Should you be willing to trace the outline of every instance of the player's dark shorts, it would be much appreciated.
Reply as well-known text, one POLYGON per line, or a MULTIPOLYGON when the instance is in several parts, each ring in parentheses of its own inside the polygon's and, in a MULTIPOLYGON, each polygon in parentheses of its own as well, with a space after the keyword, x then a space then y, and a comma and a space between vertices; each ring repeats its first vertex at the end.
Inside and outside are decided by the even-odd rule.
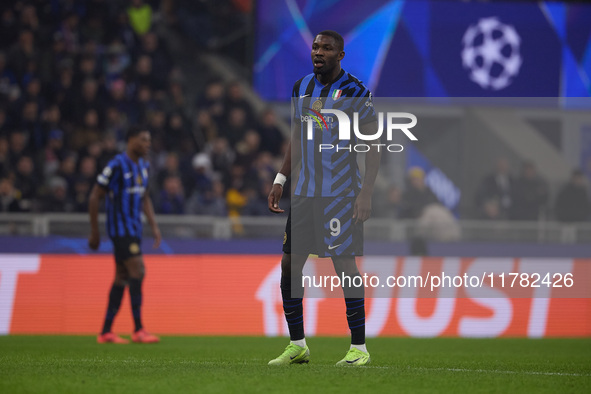
POLYGON ((363 223, 354 223, 353 217, 355 197, 303 197, 293 196, 284 236, 283 251, 288 254, 298 254, 305 255, 314 254, 320 257, 353 256, 363 256, 363 223))
POLYGON ((128 236, 124 237, 115 237, 111 238, 113 244, 114 254, 115 260, 117 264, 123 264, 127 260, 132 257, 141 256, 141 239, 137 237, 131 237, 128 236))

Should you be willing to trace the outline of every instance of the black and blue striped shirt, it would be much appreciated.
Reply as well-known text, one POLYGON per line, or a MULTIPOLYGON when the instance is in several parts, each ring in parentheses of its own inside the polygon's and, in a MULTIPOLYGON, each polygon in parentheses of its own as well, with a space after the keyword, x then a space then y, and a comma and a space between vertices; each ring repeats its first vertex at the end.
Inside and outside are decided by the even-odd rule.
POLYGON ((295 132, 301 131, 301 138, 302 164, 294 194, 298 196, 313 197, 356 197, 361 187, 361 178, 357 163, 356 152, 352 149, 324 149, 320 151, 320 144, 327 144, 343 148, 358 143, 355 134, 351 130, 351 140, 338 140, 338 122, 333 115, 327 126, 314 125, 314 135, 312 140, 307 140, 307 121, 303 121, 307 116, 318 113, 317 108, 328 109, 338 109, 348 114, 352 126, 354 112, 358 113, 360 125, 376 120, 371 94, 368 88, 364 86, 362 82, 348 72, 342 70, 333 83, 325 86, 318 81, 314 74, 309 74, 295 83, 292 94, 293 118, 295 125, 295 132))
POLYGON ((149 171, 149 162, 141 158, 136 164, 125 152, 114 157, 97 177, 97 183, 107 191, 106 205, 107 227, 108 236, 112 238, 129 236, 141 238, 142 232, 141 214, 142 210, 142 199, 147 190, 149 171))

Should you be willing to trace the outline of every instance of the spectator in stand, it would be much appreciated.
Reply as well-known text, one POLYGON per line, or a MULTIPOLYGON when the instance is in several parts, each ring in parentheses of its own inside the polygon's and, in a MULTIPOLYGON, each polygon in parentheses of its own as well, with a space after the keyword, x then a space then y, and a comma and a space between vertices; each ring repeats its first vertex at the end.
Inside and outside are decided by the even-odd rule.
POLYGON ((16 77, 12 70, 7 67, 7 58, 5 52, 0 52, 0 99, 5 100, 11 101, 15 101, 20 95, 20 88, 16 77))
POLYGON ((127 10, 128 15, 130 24, 136 34, 140 36, 146 34, 150 29, 152 25, 152 9, 149 4, 145 4, 143 0, 131 0, 131 6, 127 10))
POLYGON ((67 183, 64 179, 56 176, 53 176, 48 183, 49 188, 47 194, 44 198, 42 204, 42 210, 45 212, 72 212, 74 209, 74 205, 69 199, 67 183))
POLYGON ((437 203, 438 199, 437 198, 425 183, 425 174, 423 169, 419 167, 411 167, 408 172, 408 182, 407 187, 402 196, 400 211, 400 218, 409 219, 416 219, 420 217, 424 208, 430 204, 437 203))
POLYGON ((63 131, 54 128, 49 134, 49 139, 41 158, 43 165, 43 174, 45 178, 48 178, 55 175, 59 170, 61 161, 65 158, 66 154, 63 141, 63 131))
POLYGON ((187 180, 188 190, 189 195, 196 192, 199 193, 204 193, 212 188, 212 169, 211 160, 208 154, 204 153, 197 153, 192 160, 192 170, 191 174, 187 180))
POLYGON ((95 110, 99 118, 99 124, 100 120, 104 119, 104 104, 98 93, 98 84, 96 80, 92 78, 87 78, 82 83, 81 94, 73 104, 72 112, 73 118, 76 123, 82 123, 86 114, 90 110, 95 110))
POLYGON ((26 203, 21 207, 22 200, 19 191, 15 189, 13 180, 9 177, 0 177, 0 212, 21 212, 29 210, 26 203))
POLYGON ((229 84, 226 90, 225 108, 227 116, 232 117, 231 113, 236 109, 240 109, 244 111, 245 123, 247 127, 251 127, 255 124, 254 113, 253 109, 248 102, 244 97, 243 89, 241 85, 238 81, 234 81, 229 84))
MULTIPOLYGON (((149 56, 152 62, 152 68, 154 76, 161 78, 168 76, 172 68, 172 61, 169 53, 166 48, 161 42, 158 37, 154 32, 149 32, 142 37, 141 38, 141 45, 140 54, 142 55, 149 56)), ((160 81, 162 86, 166 81, 160 81)))
POLYGON ((224 194, 224 187, 222 182, 216 179, 212 181, 211 189, 207 190, 203 192, 195 191, 187 202, 185 213, 189 214, 219 216, 227 216, 226 200, 224 194))
POLYGON ((274 156, 279 156, 281 153, 281 148, 285 139, 283 135, 277 126, 275 113, 271 108, 267 108, 263 113, 262 117, 262 121, 258 128, 258 131, 260 135, 261 144, 260 145, 261 151, 265 151, 269 152, 274 156))
MULTIPOLYGON (((168 152, 166 156, 164 167, 157 172, 156 179, 157 188, 160 190, 164 188, 164 182, 166 178, 176 176, 181 177, 179 161, 178 153, 174 152, 168 152)), ((185 190, 189 190, 185 184, 185 190)))
POLYGON ((9 148, 9 167, 13 169, 16 168, 18 162, 22 156, 32 154, 27 147, 27 136, 23 131, 18 130, 10 133, 9 148))
POLYGON ((243 139, 237 143, 236 148, 237 155, 236 162, 242 165, 248 169, 252 168, 255 161, 259 157, 260 141, 260 136, 256 131, 250 130, 245 133, 245 134, 243 139))
POLYGON ((499 219, 508 219, 512 206, 512 190, 514 181, 510 174, 510 168, 508 160, 504 158, 497 159, 496 168, 494 172, 486 176, 482 181, 476 193, 475 201, 477 209, 477 217, 485 217, 489 215, 485 212, 485 203, 495 200, 498 201, 500 212, 499 219))
POLYGON ((401 206, 402 194, 399 188, 395 185, 390 185, 386 190, 381 193, 374 193, 374 196, 372 206, 376 217, 394 219, 399 218, 400 214, 401 206))
POLYGON ((228 140, 231 146, 235 146, 238 142, 242 140, 248 129, 246 113, 242 108, 237 107, 230 110, 228 114, 228 118, 226 123, 220 130, 220 135, 228 140))
POLYGON ((163 214, 182 214, 184 211, 184 204, 185 202, 184 193, 180 177, 176 176, 169 176, 164 181, 164 187, 160 194, 156 207, 156 212, 163 214))
POLYGON ((19 39, 17 43, 12 46, 8 55, 10 69, 15 73, 16 79, 22 83, 26 71, 30 62, 38 62, 40 57, 39 53, 35 45, 34 35, 31 30, 24 29, 19 32, 19 39))
POLYGON ((4 177, 8 175, 10 169, 9 152, 9 144, 7 139, 0 134, 0 178, 4 177))
POLYGON ((22 210, 31 211, 34 207, 35 200, 37 196, 37 189, 40 183, 36 175, 33 159, 29 156, 22 156, 18 161, 15 173, 15 188, 20 192, 20 206, 22 210))
POLYGON ((207 143, 211 142, 217 137, 218 133, 218 128, 216 123, 210 115, 209 111, 205 110, 199 110, 195 118, 195 133, 198 137, 198 141, 203 147, 207 143))
POLYGON ((204 96, 197 100, 197 110, 206 110, 217 125, 218 130, 221 125, 223 125, 225 112, 224 87, 222 82, 216 78, 207 83, 204 90, 205 92, 204 96))
POLYGON ((558 193, 555 204, 555 215, 557 220, 564 222, 585 222, 591 220, 591 200, 588 188, 587 180, 584 173, 578 169, 573 172, 569 181, 558 193))
POLYGON ((545 210, 549 197, 549 191, 546 183, 537 173, 535 166, 532 162, 525 162, 522 167, 522 171, 520 177, 515 181, 512 193, 512 207, 510 213, 510 219, 515 220, 537 221, 545 214, 545 210))

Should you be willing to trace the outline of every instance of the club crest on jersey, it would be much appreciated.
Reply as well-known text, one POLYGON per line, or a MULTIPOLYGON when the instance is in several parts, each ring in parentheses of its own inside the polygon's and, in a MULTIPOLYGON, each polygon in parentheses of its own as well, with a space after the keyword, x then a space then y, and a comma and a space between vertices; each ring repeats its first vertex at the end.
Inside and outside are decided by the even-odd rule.
POLYGON ((143 184, 143 180, 141 176, 141 175, 138 174, 136 178, 136 183, 137 185, 141 185, 143 184))
POLYGON ((332 95, 333 100, 335 101, 340 98, 342 94, 342 90, 338 89, 334 89, 332 95))
POLYGON ((316 111, 320 111, 322 108, 322 101, 319 99, 317 99, 312 105, 312 109, 316 111))

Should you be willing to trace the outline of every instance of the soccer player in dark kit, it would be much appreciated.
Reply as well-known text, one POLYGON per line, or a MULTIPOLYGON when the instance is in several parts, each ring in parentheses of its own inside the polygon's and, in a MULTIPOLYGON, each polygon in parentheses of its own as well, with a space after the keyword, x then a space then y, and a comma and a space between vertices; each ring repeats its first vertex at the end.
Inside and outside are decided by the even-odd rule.
POLYGON ((113 244, 116 269, 114 281, 110 291, 107 311, 102 331, 97 339, 97 343, 112 343, 125 344, 129 341, 111 332, 112 323, 119 309, 126 285, 128 285, 135 329, 131 340, 136 343, 158 343, 160 338, 147 332, 143 327, 141 317, 142 295, 142 283, 145 271, 141 250, 142 227, 141 212, 145 213, 154 237, 154 249, 159 246, 161 239, 160 232, 155 220, 153 206, 147 190, 149 173, 149 163, 146 158, 151 147, 151 137, 149 131, 144 128, 133 126, 127 131, 127 150, 112 159, 98 176, 89 198, 89 208, 91 231, 88 242, 92 250, 98 249, 100 242, 100 236, 98 224, 98 214, 101 201, 106 198, 107 232, 113 244))
MULTIPOLYGON (((376 149, 369 150, 365 157, 365 172, 362 185, 354 149, 318 149, 324 140, 342 146, 356 142, 355 136, 348 140, 337 141, 338 128, 315 126, 313 138, 308 133, 308 122, 304 113, 320 114, 321 109, 337 108, 353 118, 354 113, 358 116, 359 132, 365 135, 375 135, 378 128, 371 93, 358 79, 341 68, 341 60, 345 57, 343 37, 334 31, 327 30, 319 33, 314 40, 311 53, 313 72, 295 83, 292 94, 293 112, 291 145, 285 155, 282 167, 276 178, 268 199, 268 205, 271 212, 278 213, 284 212, 278 204, 283 192, 283 186, 288 176, 301 164, 284 236, 283 255, 281 265, 281 289, 284 311, 290 334, 290 343, 280 356, 270 361, 268 365, 284 365, 309 362, 310 352, 305 340, 303 314, 303 290, 300 279, 309 254, 332 258, 335 273, 353 278, 360 276, 355 257, 363 255, 363 223, 371 215, 371 197, 380 162, 380 152, 376 149)), ((346 316, 351 334, 351 347, 344 357, 336 365, 351 366, 361 366, 370 363, 370 356, 365 343, 365 324, 364 289, 343 286, 346 308, 346 316)))

